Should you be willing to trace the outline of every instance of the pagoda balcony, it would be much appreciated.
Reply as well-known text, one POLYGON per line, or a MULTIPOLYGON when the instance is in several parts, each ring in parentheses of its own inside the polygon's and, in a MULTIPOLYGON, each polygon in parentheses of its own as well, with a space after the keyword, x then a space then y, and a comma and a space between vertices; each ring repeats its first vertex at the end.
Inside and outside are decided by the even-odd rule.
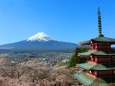
MULTIPOLYGON (((109 62, 107 61, 97 61, 87 60, 87 62, 100 64, 109 64, 109 62)), ((111 60, 113 61, 110 61, 111 64, 115 63, 115 61, 111 60)))
POLYGON ((95 78, 98 77, 94 74, 89 72, 86 72, 86 74, 95 78))
POLYGON ((115 75, 111 74, 106 74, 108 75, 98 75, 96 76, 100 78, 105 77, 115 77, 115 75))
POLYGON ((100 49, 93 48, 89 48, 89 50, 104 50, 102 51, 106 50, 115 51, 115 49, 107 48, 98 48, 100 49))
POLYGON ((115 48, 98 48, 100 49, 96 48, 89 48, 89 50, 105 50, 114 51, 115 53, 115 48))
POLYGON ((97 50, 95 49, 89 48, 89 50, 97 50))
POLYGON ((97 78, 108 77, 115 77, 115 75, 113 74, 108 74, 104 75, 100 74, 102 75, 95 74, 88 72, 85 73, 93 77, 99 77, 97 78))
POLYGON ((92 63, 98 63, 96 61, 88 60, 86 61, 92 63))
POLYGON ((115 77, 115 75, 114 71, 105 71, 107 70, 103 71, 94 71, 90 70, 86 72, 88 75, 95 77, 115 77))

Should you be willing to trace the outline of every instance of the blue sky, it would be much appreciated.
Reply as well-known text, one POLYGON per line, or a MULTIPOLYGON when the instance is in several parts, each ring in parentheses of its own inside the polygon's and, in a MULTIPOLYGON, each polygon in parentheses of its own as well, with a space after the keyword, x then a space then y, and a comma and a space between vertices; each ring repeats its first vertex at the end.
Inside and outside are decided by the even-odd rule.
POLYGON ((49 35, 59 40, 69 42, 78 43, 82 41, 88 40, 88 39, 96 37, 98 35, 97 14, 97 10, 100 5, 101 12, 103 33, 106 37, 110 37, 115 38, 115 0, 0 0, 0 44, 4 44, 11 43, 23 40, 34 35, 35 34, 39 32, 44 32, 49 35))

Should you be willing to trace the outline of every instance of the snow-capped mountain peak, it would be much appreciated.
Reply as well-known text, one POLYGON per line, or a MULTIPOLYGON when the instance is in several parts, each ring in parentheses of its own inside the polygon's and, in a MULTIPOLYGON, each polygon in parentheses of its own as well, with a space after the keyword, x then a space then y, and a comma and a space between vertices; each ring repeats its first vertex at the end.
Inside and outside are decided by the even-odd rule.
POLYGON ((55 39, 49 36, 43 32, 40 32, 35 35, 27 39, 27 41, 46 41, 55 40, 55 39))

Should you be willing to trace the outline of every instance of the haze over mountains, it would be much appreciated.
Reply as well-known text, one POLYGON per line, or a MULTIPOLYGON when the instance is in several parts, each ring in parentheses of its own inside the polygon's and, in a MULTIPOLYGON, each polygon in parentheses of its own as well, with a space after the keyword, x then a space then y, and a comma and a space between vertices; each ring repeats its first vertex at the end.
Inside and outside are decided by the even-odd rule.
POLYGON ((35 35, 29 38, 28 38, 25 40, 13 43, 2 45, 1 44, 0 49, 8 49, 14 51, 37 51, 35 50, 40 51, 74 51, 75 49, 78 45, 74 43, 65 42, 57 40, 54 38, 49 36, 43 32, 40 32, 35 35))

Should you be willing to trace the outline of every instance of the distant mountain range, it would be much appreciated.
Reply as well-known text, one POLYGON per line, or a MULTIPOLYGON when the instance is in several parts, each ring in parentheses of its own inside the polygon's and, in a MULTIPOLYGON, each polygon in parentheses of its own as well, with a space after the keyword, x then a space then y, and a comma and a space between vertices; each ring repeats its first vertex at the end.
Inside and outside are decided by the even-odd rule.
POLYGON ((42 51, 68 51, 66 52, 70 51, 74 51, 77 46, 78 48, 78 45, 74 43, 65 42, 59 41, 49 36, 43 32, 39 32, 41 33, 38 33, 35 35, 25 40, 13 43, 2 45, 0 45, 0 49, 4 50, 17 51, 39 51, 37 52, 42 51))

